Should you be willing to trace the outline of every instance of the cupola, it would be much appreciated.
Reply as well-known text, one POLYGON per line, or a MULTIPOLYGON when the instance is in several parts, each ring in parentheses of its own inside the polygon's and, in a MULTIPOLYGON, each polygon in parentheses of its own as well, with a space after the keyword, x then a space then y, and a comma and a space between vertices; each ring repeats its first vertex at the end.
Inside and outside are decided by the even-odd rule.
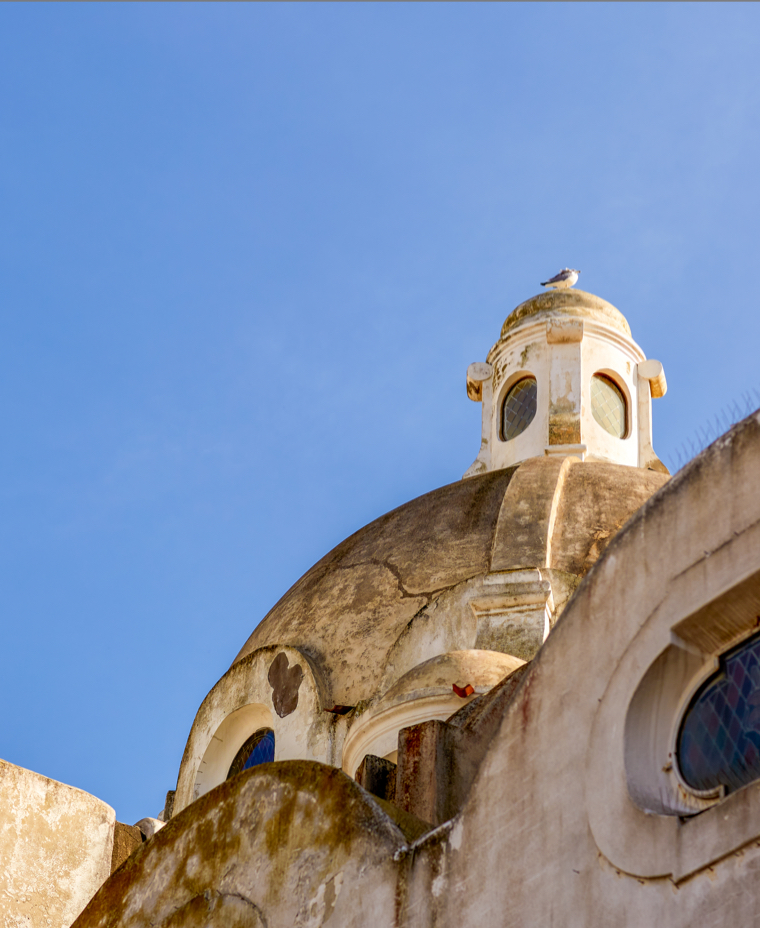
POLYGON ((550 455, 576 455, 583 460, 621 464, 668 473, 652 448, 651 399, 664 396, 667 387, 661 362, 649 360, 631 336, 629 325, 620 311, 600 297, 579 290, 569 289, 544 292, 519 305, 505 320, 499 340, 489 351, 486 361, 471 364, 467 372, 467 393, 471 400, 482 402, 482 435, 480 452, 465 477, 510 467, 528 459, 550 455))

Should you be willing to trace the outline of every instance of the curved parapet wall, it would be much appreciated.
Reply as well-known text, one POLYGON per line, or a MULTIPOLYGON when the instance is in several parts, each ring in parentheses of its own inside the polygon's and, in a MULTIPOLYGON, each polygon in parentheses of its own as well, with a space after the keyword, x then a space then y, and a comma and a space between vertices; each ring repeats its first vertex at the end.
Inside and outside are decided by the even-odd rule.
MULTIPOLYGON (((434 890, 432 879, 416 890, 431 901, 430 923, 442 928, 476 928, 483 925, 543 926, 555 922, 588 926, 628 925, 715 926, 754 924, 760 899, 756 876, 760 861, 760 780, 726 795, 691 791, 678 769, 678 727, 696 691, 714 673, 720 658, 757 634, 760 605, 760 414, 755 414, 723 436, 660 490, 620 532, 582 584, 525 677, 505 715, 462 814, 452 823, 444 854, 446 876, 434 890)), ((441 846, 431 838, 416 849, 415 868, 440 867, 441 846)), ((756 671, 753 701, 759 696, 756 671)))
POLYGON ((308 761, 290 762, 263 765, 233 778, 204 796, 175 818, 132 856, 99 891, 73 928, 206 928, 289 928, 293 926, 370 925, 382 928, 397 925, 399 856, 407 845, 403 833, 369 795, 341 771, 308 761))
POLYGON ((9 928, 47 925, 68 926, 81 911, 98 888, 110 874, 114 839, 115 814, 112 808, 93 795, 0 760, 0 924, 9 928))

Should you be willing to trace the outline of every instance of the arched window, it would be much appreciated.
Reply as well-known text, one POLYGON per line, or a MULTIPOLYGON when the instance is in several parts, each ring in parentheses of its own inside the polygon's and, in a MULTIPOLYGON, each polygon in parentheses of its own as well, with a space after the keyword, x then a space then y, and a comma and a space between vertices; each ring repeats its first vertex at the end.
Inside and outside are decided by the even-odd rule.
POLYGON ((227 779, 243 771, 262 763, 274 761, 275 736, 273 731, 267 727, 257 731, 247 739, 237 753, 229 769, 227 779))
POLYGON ((535 378, 531 376, 526 376, 513 385, 510 389, 505 398, 502 411, 502 440, 507 441, 513 439, 525 431, 535 417, 537 406, 537 383, 535 378))
POLYGON ((621 390, 612 379, 602 374, 598 373, 593 375, 591 383, 591 407, 594 418, 609 434, 621 439, 625 437, 627 430, 627 417, 626 402, 621 390))
POLYGON ((722 657, 719 670, 703 684, 688 707, 681 724, 677 744, 677 756, 680 773, 686 784, 698 792, 714 791, 723 787, 728 793, 760 778, 760 636, 755 636, 722 657))

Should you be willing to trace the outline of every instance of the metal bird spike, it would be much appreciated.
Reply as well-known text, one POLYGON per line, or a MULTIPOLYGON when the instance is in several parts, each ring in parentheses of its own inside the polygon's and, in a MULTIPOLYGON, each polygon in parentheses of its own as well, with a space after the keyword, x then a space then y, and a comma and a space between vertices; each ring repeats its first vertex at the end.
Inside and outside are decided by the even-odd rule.
POLYGON ((671 458, 671 472, 676 473, 722 435, 729 431, 736 424, 757 410, 760 405, 760 392, 757 388, 753 387, 741 393, 738 399, 732 398, 710 419, 705 423, 697 426, 694 433, 681 444, 671 458))

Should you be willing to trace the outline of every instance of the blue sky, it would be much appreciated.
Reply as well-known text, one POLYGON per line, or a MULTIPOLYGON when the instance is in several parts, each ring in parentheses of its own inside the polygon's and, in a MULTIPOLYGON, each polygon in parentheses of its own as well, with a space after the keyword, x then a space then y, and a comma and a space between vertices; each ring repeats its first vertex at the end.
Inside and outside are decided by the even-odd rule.
POLYGON ((760 7, 745 4, 609 5, 515 5, 2 5, 0 11, 0 413, 3 426, 0 596, 4 645, 0 757, 99 795, 128 823, 161 811, 197 707, 266 611, 311 564, 349 533, 396 505, 460 477, 478 452, 480 411, 465 395, 465 367, 485 357, 508 313, 564 264, 582 269, 579 285, 620 307, 644 351, 664 363, 670 392, 655 405, 655 448, 666 463, 717 414, 760 383, 757 371, 760 192, 760 7))

